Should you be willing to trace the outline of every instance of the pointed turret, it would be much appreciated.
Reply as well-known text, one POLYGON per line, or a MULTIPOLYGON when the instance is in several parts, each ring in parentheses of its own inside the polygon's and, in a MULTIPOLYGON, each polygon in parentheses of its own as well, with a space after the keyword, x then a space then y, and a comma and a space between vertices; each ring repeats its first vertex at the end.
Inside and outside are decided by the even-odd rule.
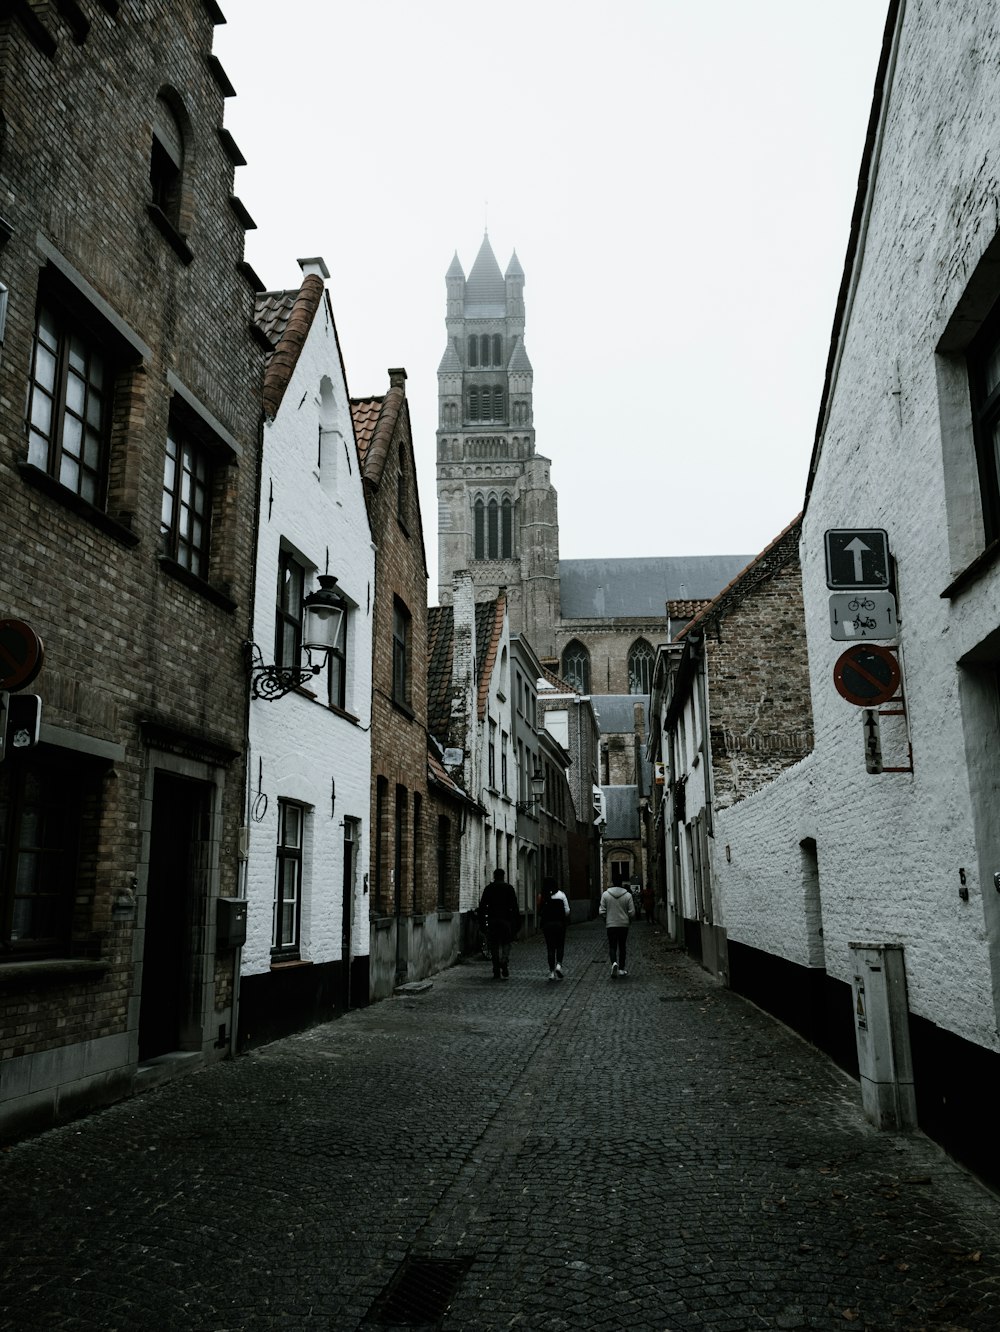
POLYGON ((503 317, 506 312, 506 287, 504 279, 486 233, 476 259, 466 282, 465 291, 465 317, 503 317))

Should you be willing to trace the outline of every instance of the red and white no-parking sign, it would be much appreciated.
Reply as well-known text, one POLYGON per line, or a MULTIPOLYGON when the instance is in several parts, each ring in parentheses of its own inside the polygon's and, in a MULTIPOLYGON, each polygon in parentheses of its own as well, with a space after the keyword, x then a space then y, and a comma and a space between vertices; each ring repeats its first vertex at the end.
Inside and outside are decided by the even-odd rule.
POLYGON ((891 650, 871 642, 854 644, 838 658, 834 668, 834 684, 839 694, 849 702, 859 707, 874 708, 888 702, 894 697, 900 685, 901 675, 898 658, 891 650))

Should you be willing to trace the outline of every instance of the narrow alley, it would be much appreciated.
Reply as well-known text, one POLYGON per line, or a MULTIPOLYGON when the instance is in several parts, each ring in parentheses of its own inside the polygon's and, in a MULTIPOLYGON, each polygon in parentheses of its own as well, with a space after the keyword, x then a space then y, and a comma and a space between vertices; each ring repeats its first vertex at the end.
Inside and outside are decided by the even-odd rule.
POLYGON ((0 1328, 7 1329, 341 1329, 431 1326, 447 1329, 752 1329, 756 1328, 995 1329, 1000 1325, 1000 1201, 923 1136, 880 1135, 863 1118, 857 1085, 785 1028, 726 989, 644 923, 631 929, 628 979, 611 979, 599 924, 570 929, 564 982, 549 982, 540 938, 514 945, 510 982, 495 982, 487 961, 471 960, 435 978, 428 988, 391 999, 17 1144, 0 1152, 0 1211, 3 1233, 0 1328))

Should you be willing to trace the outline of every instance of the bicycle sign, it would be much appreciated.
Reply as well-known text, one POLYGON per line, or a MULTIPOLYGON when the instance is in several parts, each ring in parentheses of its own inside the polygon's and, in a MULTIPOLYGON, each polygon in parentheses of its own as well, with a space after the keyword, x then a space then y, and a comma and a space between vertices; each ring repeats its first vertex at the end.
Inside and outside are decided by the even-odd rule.
POLYGON ((831 639, 843 641, 853 641, 877 639, 894 639, 898 632, 895 597, 889 592, 862 589, 854 592, 834 593, 829 595, 830 625, 831 639))

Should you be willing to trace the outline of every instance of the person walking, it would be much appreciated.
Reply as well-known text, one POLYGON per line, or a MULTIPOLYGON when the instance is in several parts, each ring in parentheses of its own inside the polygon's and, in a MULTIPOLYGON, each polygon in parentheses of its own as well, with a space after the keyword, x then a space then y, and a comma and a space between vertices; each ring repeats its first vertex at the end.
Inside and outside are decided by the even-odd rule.
POLYGON ((626 964, 626 946, 629 926, 636 914, 635 903, 632 895, 628 888, 620 884, 615 884, 606 889, 602 895, 599 907, 599 915, 605 919, 611 966, 611 976, 627 976, 626 964))
POLYGON ((646 920, 650 925, 654 925, 654 909, 655 905, 654 898, 654 893, 652 887, 648 884, 643 887, 641 896, 643 908, 646 920))
POLYGON ((568 898, 562 890, 557 888, 555 878, 547 877, 543 880, 542 892, 541 915, 542 931, 546 942, 549 972, 549 980, 563 979, 564 973, 562 966, 567 925, 570 909, 568 898))
POLYGON ((479 923, 486 933, 489 942, 494 979, 509 979, 509 959, 511 942, 521 929, 521 914, 514 888, 506 882, 504 869, 497 868, 494 872, 493 879, 484 889, 479 906, 479 923))

